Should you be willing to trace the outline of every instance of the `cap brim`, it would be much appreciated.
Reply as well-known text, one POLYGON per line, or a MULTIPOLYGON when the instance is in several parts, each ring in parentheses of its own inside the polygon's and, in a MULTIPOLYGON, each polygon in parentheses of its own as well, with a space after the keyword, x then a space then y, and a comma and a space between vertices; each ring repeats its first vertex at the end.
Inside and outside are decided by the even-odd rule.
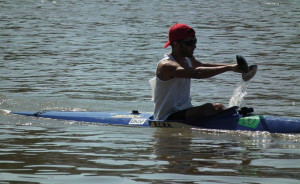
POLYGON ((167 48, 170 44, 171 46, 171 42, 169 40, 164 46, 164 48, 167 48))

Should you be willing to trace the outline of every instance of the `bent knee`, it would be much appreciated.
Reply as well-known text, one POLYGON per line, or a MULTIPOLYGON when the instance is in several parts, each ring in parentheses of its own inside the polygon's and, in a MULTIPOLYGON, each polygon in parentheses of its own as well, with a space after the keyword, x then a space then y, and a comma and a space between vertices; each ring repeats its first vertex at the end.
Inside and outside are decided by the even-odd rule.
POLYGON ((203 105, 204 108, 209 110, 212 111, 216 110, 215 106, 213 106, 215 105, 211 103, 207 103, 203 105))
POLYGON ((219 103, 216 103, 213 105, 216 111, 218 112, 222 111, 227 109, 226 108, 223 104, 219 103))

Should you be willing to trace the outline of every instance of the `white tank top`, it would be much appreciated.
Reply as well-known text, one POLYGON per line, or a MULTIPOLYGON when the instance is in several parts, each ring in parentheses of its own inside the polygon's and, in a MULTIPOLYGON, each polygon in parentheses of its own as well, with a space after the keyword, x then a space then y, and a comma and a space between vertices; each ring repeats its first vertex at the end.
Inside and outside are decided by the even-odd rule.
MULTIPOLYGON (((165 81, 160 80, 157 76, 149 80, 152 90, 152 100, 154 100, 154 120, 166 120, 169 115, 173 113, 187 108, 192 107, 190 93, 190 88, 191 78, 173 78, 169 80, 165 81)), ((167 59, 175 61, 176 60, 169 54, 164 56, 166 57, 160 61, 161 62, 167 59)), ((189 67, 192 67, 192 64, 189 58, 185 58, 189 67)))

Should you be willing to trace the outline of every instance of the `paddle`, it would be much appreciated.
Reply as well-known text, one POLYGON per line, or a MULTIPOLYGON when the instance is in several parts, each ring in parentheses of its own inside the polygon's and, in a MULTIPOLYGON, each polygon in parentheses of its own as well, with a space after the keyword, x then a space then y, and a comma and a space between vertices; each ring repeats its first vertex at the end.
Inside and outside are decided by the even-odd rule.
POLYGON ((239 55, 236 55, 236 59, 238 64, 238 68, 242 71, 242 77, 243 81, 248 81, 254 77, 256 73, 258 68, 257 65, 252 65, 248 67, 248 64, 246 60, 243 56, 239 55))

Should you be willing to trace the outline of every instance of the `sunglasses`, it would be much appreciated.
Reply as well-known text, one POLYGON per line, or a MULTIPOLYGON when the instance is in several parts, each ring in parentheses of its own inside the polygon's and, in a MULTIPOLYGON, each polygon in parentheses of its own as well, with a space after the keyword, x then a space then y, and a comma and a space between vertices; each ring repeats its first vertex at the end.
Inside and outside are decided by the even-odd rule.
POLYGON ((183 43, 188 46, 192 46, 196 45, 197 41, 197 39, 193 40, 185 41, 180 40, 182 41, 179 42, 183 43))

